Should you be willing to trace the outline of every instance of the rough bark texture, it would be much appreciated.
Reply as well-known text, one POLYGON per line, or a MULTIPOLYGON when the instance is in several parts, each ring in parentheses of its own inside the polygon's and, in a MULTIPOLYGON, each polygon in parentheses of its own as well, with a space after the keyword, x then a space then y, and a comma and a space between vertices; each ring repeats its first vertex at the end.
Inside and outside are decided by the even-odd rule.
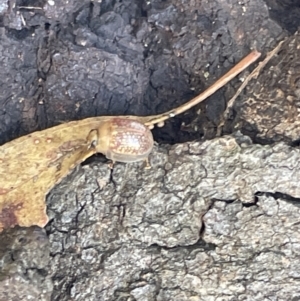
MULTIPOLYGON (((0 233, 0 300, 104 301, 227 300, 299 300, 300 240, 299 217, 299 175, 300 150, 296 147, 299 137, 299 86, 299 38, 297 34, 284 43, 282 50, 237 100, 231 119, 225 124, 224 133, 238 130, 249 135, 255 144, 246 136, 237 134, 200 142, 190 142, 174 145, 157 145, 150 158, 152 170, 145 170, 138 164, 117 164, 113 171, 97 158, 78 168, 50 193, 47 200, 50 221, 45 230, 37 228, 16 228, 0 233)), ((161 112, 190 99, 214 81, 254 46, 265 53, 289 33, 270 18, 267 6, 262 0, 244 2, 234 0, 196 1, 74 1, 67 1, 11 1, 1 1, 0 44, 1 69, 0 80, 0 143, 40 128, 44 128, 63 121, 97 115, 142 114, 161 112)), ((226 103, 240 83, 236 80, 191 112, 168 123, 166 127, 155 132, 158 141, 177 142, 203 137, 214 137, 217 125, 226 103)))
POLYGON ((3 290, 17 292, 20 299, 25 300, 23 291, 16 288, 26 284, 30 289, 25 293, 41 300, 50 300, 49 293, 52 289, 50 275, 53 282, 52 300, 210 300, 214 299, 227 300, 294 300, 299 294, 299 254, 300 250, 299 205, 300 190, 298 184, 300 176, 299 171, 300 151, 282 143, 271 146, 254 145, 247 136, 238 135, 234 137, 229 136, 201 143, 197 142, 156 148, 151 157, 152 170, 145 170, 138 164, 124 165, 119 163, 112 172, 106 164, 93 163, 77 169, 50 193, 48 200, 48 211, 51 221, 47 229, 50 245, 46 244, 42 230, 25 229, 16 231, 14 241, 10 243, 11 248, 2 250, 6 263, 6 268, 1 285, 1 300, 15 300, 5 297, 3 290))
MULTIPOLYGON (((166 1, 145 1, 135 0, 113 1, 109 0, 101 1, 33 1, 27 1, 11 1, 2 7, 3 26, 0 32, 1 39, 0 54, 2 61, 0 83, 1 87, 0 108, 0 117, 1 143, 36 130, 52 126, 67 120, 74 120, 92 116, 126 114, 147 115, 165 111, 190 99, 212 83, 249 52, 254 47, 265 52, 286 34, 284 30, 269 18, 268 8, 262 0, 250 1, 244 4, 237 0, 195 1, 170 0, 166 1)), ((215 135, 215 127, 225 106, 225 99, 229 98, 240 83, 236 80, 199 107, 201 113, 192 110, 185 116, 180 116, 155 133, 158 141, 175 143, 203 137, 210 138, 215 135), (190 127, 179 130, 183 120, 186 125, 193 119, 198 120, 197 129, 190 127)))

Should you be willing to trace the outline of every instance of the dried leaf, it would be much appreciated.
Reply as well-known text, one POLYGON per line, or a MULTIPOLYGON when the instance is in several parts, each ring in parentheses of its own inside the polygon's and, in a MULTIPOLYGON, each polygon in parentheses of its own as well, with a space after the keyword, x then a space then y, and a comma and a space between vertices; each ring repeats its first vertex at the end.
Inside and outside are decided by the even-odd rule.
POLYGON ((0 232, 6 228, 12 227, 16 225, 25 226, 37 225, 43 227, 47 223, 48 219, 46 213, 45 197, 51 188, 70 172, 71 169, 95 153, 92 146, 95 133, 98 126, 102 121, 107 119, 107 117, 98 117, 74 122, 67 123, 22 137, 0 146, 0 232))

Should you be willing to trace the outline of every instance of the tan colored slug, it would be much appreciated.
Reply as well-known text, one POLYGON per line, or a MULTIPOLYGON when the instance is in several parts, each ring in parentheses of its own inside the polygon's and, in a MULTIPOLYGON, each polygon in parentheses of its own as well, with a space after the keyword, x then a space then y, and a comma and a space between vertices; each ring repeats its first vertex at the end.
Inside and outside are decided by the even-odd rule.
POLYGON ((0 232, 4 229, 18 225, 27 227, 32 225, 45 226, 48 221, 46 213, 45 197, 52 187, 60 181, 76 166, 95 153, 101 153, 113 161, 128 163, 147 159, 152 150, 154 141, 151 130, 155 125, 162 126, 164 121, 189 109, 205 99, 228 82, 239 73, 255 61, 260 55, 258 51, 253 51, 208 89, 201 94, 185 104, 165 113, 153 116, 111 116, 93 117, 78 121, 73 121, 27 135, 16 139, 0 146, 0 232))

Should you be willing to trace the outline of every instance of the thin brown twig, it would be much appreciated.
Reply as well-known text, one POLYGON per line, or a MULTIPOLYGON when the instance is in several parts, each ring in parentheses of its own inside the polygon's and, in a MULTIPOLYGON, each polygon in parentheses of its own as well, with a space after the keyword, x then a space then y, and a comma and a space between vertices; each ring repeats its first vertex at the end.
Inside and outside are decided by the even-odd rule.
POLYGON ((281 46, 285 40, 283 40, 271 51, 267 54, 265 59, 259 63, 257 67, 250 73, 242 84, 238 89, 234 95, 228 102, 227 107, 223 114, 222 118, 218 126, 217 131, 217 136, 220 136, 222 131, 222 127, 224 126, 225 122, 228 117, 230 109, 232 108, 236 99, 252 78, 257 78, 261 71, 266 65, 274 55, 276 55, 279 51, 281 47, 281 46))
POLYGON ((206 90, 191 100, 184 104, 176 108, 162 114, 147 117, 147 120, 144 122, 146 126, 152 127, 156 124, 163 125, 163 122, 168 119, 176 116, 188 110, 206 99, 213 94, 218 90, 225 85, 236 76, 259 58, 261 54, 258 51, 254 50, 244 58, 224 75, 206 90))

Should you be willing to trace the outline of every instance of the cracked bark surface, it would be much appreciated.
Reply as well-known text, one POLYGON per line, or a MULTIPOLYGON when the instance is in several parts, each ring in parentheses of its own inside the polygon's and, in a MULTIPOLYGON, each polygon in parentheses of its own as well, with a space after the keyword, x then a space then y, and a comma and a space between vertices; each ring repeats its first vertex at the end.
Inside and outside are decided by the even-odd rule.
MULTIPOLYGON (((51 192, 48 198, 48 213, 52 219, 47 229, 50 245, 47 256, 43 251, 28 253, 22 260, 27 263, 41 256, 47 257, 53 282, 52 300, 235 300, 295 300, 299 294, 299 256, 300 248, 299 203, 300 191, 298 184, 300 175, 297 167, 300 157, 300 150, 279 143, 272 146, 253 145, 247 136, 235 135, 204 142, 196 142, 156 148, 151 157, 152 170, 144 170, 140 164, 117 164, 112 172, 106 164, 95 163, 78 168, 51 192)), ((42 292, 46 284, 38 286, 29 275, 26 281, 42 292)), ((49 281, 49 274, 42 283, 49 281)))
POLYGON ((140 165, 117 165, 112 174, 107 166, 94 164, 83 167, 74 173, 52 192, 48 199, 48 211, 53 220, 50 227, 55 231, 50 236, 54 285, 54 300, 112 300, 219 300, 264 300, 268 298, 280 300, 291 300, 299 295, 299 262, 300 243, 299 208, 294 205, 300 196, 298 166, 300 151, 281 144, 270 146, 253 145, 248 137, 238 135, 237 138, 227 137, 201 143, 196 142, 170 147, 160 147, 151 156, 152 170, 142 170, 140 165), (60 283, 60 275, 66 273, 71 278, 60 283), (70 287, 70 296, 65 297, 63 291, 70 287))

